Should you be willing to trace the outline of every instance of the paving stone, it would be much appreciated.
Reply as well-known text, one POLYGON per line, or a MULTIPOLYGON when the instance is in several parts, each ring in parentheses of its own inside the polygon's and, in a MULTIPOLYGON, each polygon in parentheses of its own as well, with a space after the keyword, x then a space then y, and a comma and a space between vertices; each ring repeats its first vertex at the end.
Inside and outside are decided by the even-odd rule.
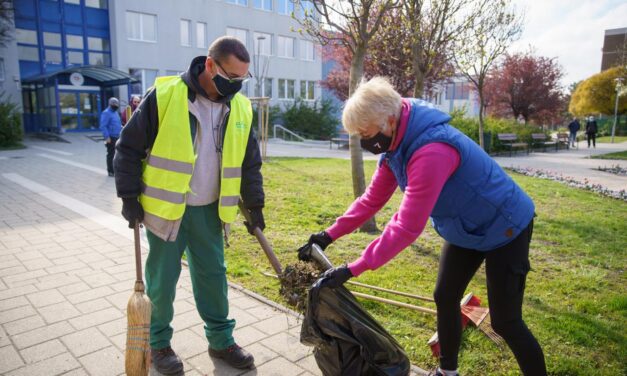
POLYGON ((126 341, 126 333, 123 333, 112 336, 108 336, 108 338, 117 348, 123 352, 125 351, 126 341))
MULTIPOLYGON (((24 267, 23 263, 19 260, 15 259, 13 259, 2 262, 0 268, 0 275, 1 277, 3 272, 9 273, 6 275, 10 275, 12 274, 14 270, 22 270, 18 268, 20 267, 24 267)), ((13 254, 9 256, 13 257, 13 254)))
POLYGON ((235 306, 244 310, 258 306, 263 303, 258 300, 246 296, 230 300, 230 304, 235 306))
POLYGON ((126 309, 127 305, 128 305, 128 301, 132 294, 132 292, 130 291, 125 291, 117 293, 107 296, 107 300, 116 307, 121 310, 126 309))
POLYGON ((183 300, 176 299, 174 303, 174 310, 175 314, 183 313, 191 311, 196 309, 195 305, 183 300))
POLYGON ((176 331, 174 332, 172 342, 172 347, 181 358, 184 359, 190 358, 200 354, 207 354, 208 347, 208 343, 206 339, 195 333, 191 330, 187 329, 188 330, 176 331))
POLYGON ((98 288, 75 294, 67 296, 67 300, 74 304, 76 304, 87 301, 92 300, 106 296, 112 294, 113 290, 107 286, 103 286, 98 288))
POLYGON ((45 375, 57 375, 74 369, 80 367, 80 365, 72 355, 66 352, 45 360, 32 364, 26 366, 16 370, 8 374, 10 376, 22 376, 45 375))
POLYGON ((28 270, 32 271, 45 268, 52 266, 53 266, 53 263, 49 260, 45 258, 41 258, 39 259, 29 260, 25 262, 24 261, 24 265, 28 270))
POLYGON ((0 347, 3 347, 11 344, 11 342, 8 336, 1 325, 0 326, 0 347))
POLYGON ((306 370, 311 374, 318 376, 322 376, 322 373, 319 368, 315 360, 315 358, 313 354, 302 359, 295 363, 298 365, 298 366, 306 370))
POLYGON ((91 262, 92 263, 108 259, 105 256, 95 251, 93 252, 88 252, 84 254, 78 255, 77 258, 78 260, 82 261, 88 265, 91 266, 91 262))
POLYGON ((89 290, 92 290, 90 286, 83 282, 79 282, 67 285, 58 288, 58 291, 65 296, 72 295, 89 290))
POLYGON ((17 351, 11 346, 6 346, 1 348, 0 349, 0 374, 3 374, 7 372, 17 368, 25 364, 20 357, 17 351))
POLYGON ((253 327, 269 335, 272 335, 282 331, 287 331, 289 328, 289 323, 287 317, 284 315, 278 315, 259 322, 253 324, 253 327))
POLYGON ((79 316, 81 313, 70 302, 66 302, 59 303, 41 308, 38 310, 41 316, 49 323, 53 323, 66 320, 75 317, 79 316))
POLYGON ((76 357, 79 357, 84 355, 110 346, 111 344, 108 339, 104 336, 95 328, 91 328, 80 331, 61 337, 61 340, 76 357))
POLYGON ((24 349, 20 351, 21 356, 23 357, 27 364, 34 363, 50 358, 63 353, 67 352, 67 348, 57 339, 53 339, 53 340, 46 342, 24 349))
POLYGON ((87 267, 84 262, 76 261, 74 262, 62 265, 55 266, 47 268, 45 269, 51 274, 65 272, 86 268, 87 267))
POLYGON ((197 371, 204 375, 225 376, 234 376, 241 375, 242 371, 233 368, 229 366, 221 360, 212 358, 206 353, 195 356, 195 357, 186 360, 192 367, 197 371))
POLYGON ((180 330, 188 328, 203 322, 202 321, 199 315, 196 311, 190 311, 176 315, 175 315, 171 325, 176 330, 180 330))
POLYGON ((36 308, 45 307, 45 306, 57 303, 64 302, 65 298, 58 290, 53 289, 50 290, 39 292, 27 295, 27 297, 36 308))
POLYGON ((246 346, 252 343, 256 342, 260 340, 268 337, 268 335, 251 326, 240 328, 236 328, 233 335, 237 343, 241 346, 246 346))
POLYGON ((17 297, 7 299, 0 301, 0 312, 26 305, 30 305, 30 302, 27 300, 25 296, 15 296, 17 297))
POLYGON ((106 273, 102 272, 98 272, 82 277, 82 280, 88 284, 93 288, 94 288, 115 283, 117 280, 110 275, 106 273))
POLYGON ((111 346, 79 358, 79 360, 90 376, 116 376, 122 374, 124 371, 124 354, 113 346, 111 346), (102 365, 107 365, 106 367, 102 365))
POLYGON ((131 292, 133 292, 134 286, 135 278, 128 278, 126 279, 109 285, 109 287, 116 291, 117 292, 127 291, 129 293, 129 297, 131 292))
POLYGON ((0 324, 3 324, 34 315, 37 313, 33 307, 29 305, 23 306, 0 312, 0 324))
POLYGON ((284 316, 292 316, 288 314, 280 311, 272 307, 265 305, 261 305, 256 307, 250 308, 246 310, 247 313, 261 320, 276 316, 280 314, 284 316))
POLYGON ((55 258, 52 260, 54 265, 64 265, 72 263, 77 262, 77 257, 74 255, 70 256, 63 257, 57 258, 55 258))
MULTIPOLYGON (((38 289, 42 291, 55 288, 58 288, 80 282, 80 279, 74 276, 70 276, 64 273, 60 273, 39 278, 39 283, 35 285, 38 289)), ((60 289, 59 291, 63 293, 60 289)))
POLYGON ((39 328, 12 336, 13 343, 17 346, 18 349, 22 349, 65 335, 74 331, 74 329, 66 322, 59 322, 40 328, 39 328))
POLYGON ((24 332, 33 329, 41 327, 46 325, 43 319, 38 315, 32 316, 13 321, 9 323, 5 324, 6 331, 10 336, 24 332))
POLYGON ((84 329, 89 327, 94 326, 117 319, 124 315, 118 310, 114 308, 108 308, 103 310, 80 316, 69 320, 70 324, 78 330, 84 329))
MULTIPOLYGON (((63 376, 89 376, 89 375, 83 368, 80 368, 76 369, 67 373, 64 373, 63 376)), ((121 376, 123 376, 122 374, 121 376)))
POLYGON ((243 327, 256 322, 259 321, 257 318, 249 314, 245 311, 237 307, 232 306, 229 310, 229 316, 236 320, 236 325, 239 327, 243 327))
POLYGON ((110 302, 102 297, 98 299, 92 300, 87 302, 76 304, 75 307, 84 314, 90 313, 108 308, 112 306, 110 302))
POLYGON ((303 358, 309 354, 310 348, 301 344, 298 337, 282 332, 261 341, 261 343, 265 346, 270 348, 291 361, 295 362, 303 358))
POLYGON ((106 336, 110 336, 121 333, 126 333, 127 325, 127 320, 126 316, 122 317, 122 318, 105 323, 98 326, 101 332, 103 332, 106 336))
POLYGON ((255 363, 256 367, 258 367, 267 362, 279 356, 277 353, 259 343, 255 343, 245 347, 245 349, 253 355, 255 359, 255 363))
POLYGON ((18 265, 2 269, 0 269, 0 277, 6 277, 14 275, 18 275, 22 273, 26 272, 26 268, 20 264, 18 265))
POLYGON ((259 376, 273 376, 294 375, 298 375, 305 371, 301 368, 297 366, 293 363, 282 357, 278 357, 244 374, 246 376, 250 376, 254 375, 259 376))
MULTIPOLYGON (((39 251, 27 251, 15 255, 17 259, 23 261, 36 259, 45 258, 45 256, 39 251)), ((50 240, 45 240, 48 241, 50 240)))

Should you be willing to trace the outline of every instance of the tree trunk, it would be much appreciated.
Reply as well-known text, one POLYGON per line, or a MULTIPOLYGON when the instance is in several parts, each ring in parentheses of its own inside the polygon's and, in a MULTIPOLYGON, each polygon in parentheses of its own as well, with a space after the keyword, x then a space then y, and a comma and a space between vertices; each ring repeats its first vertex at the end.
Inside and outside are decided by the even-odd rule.
MULTIPOLYGON (((360 137, 357 135, 351 135, 349 141, 351 160, 351 166, 354 198, 360 197, 365 191, 365 177, 363 163, 363 155, 360 143, 360 137)), ((349 92, 349 97, 353 94, 362 79, 364 70, 364 62, 366 51, 366 45, 361 45, 356 47, 355 51, 352 58, 350 71, 349 92)), ((360 231, 372 233, 378 230, 374 216, 360 227, 360 231)))
POLYGON ((479 144, 481 148, 485 150, 484 142, 483 138, 484 130, 484 113, 485 107, 484 102, 483 89, 482 85, 480 85, 476 88, 478 89, 480 106, 479 107, 479 144))
POLYGON ((419 52, 414 48, 412 52, 413 57, 412 66, 413 71, 415 80, 415 83, 413 95, 414 98, 422 98, 424 89, 424 75, 420 67, 420 59, 419 52))

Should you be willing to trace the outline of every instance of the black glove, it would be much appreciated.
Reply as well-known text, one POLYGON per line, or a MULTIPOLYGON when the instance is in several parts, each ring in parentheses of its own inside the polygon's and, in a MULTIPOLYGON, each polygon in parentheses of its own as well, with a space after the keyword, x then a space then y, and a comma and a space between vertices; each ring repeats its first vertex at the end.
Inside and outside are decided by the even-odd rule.
POLYGON ((248 232, 252 235, 254 235, 254 229, 258 227, 262 232, 265 228, 265 223, 263 214, 262 207, 257 207, 253 208, 246 209, 249 211, 250 219, 250 224, 248 221, 244 221, 244 223, 247 228, 248 232))
POLYGON ((131 198, 122 198, 123 202, 122 213, 123 217, 129 222, 129 228, 134 228, 135 222, 137 221, 141 223, 144 218, 144 211, 136 196, 131 198))
POLYGON ((307 243, 298 249, 298 256, 299 260, 304 261, 311 261, 310 254, 310 248, 313 243, 317 244, 324 251, 333 241, 329 235, 325 231, 321 231, 321 232, 311 235, 307 243))
POLYGON ((322 276, 322 280, 320 284, 321 288, 322 287, 336 288, 341 286, 353 276, 352 272, 350 270, 346 265, 343 265, 338 267, 332 268, 326 271, 322 276))

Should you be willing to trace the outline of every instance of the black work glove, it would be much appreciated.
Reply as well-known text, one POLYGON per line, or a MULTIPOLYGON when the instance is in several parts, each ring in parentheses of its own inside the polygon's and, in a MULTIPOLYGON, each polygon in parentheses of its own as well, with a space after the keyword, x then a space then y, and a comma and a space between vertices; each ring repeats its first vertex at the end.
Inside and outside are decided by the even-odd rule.
POLYGON ((321 288, 322 287, 336 288, 341 286, 353 276, 352 272, 350 270, 347 265, 343 265, 338 267, 332 268, 326 271, 322 276, 322 280, 320 284, 321 288))
POLYGON ((123 202, 122 213, 123 217, 129 222, 129 228, 134 228, 136 221, 141 223, 144 218, 144 211, 136 196, 131 198, 122 198, 123 202))
POLYGON ((311 235, 307 243, 298 249, 298 256, 299 260, 304 261, 311 261, 310 252, 310 248, 313 243, 317 244, 324 251, 333 241, 329 235, 324 231, 320 231, 322 232, 316 233, 311 235))
POLYGON ((250 224, 248 221, 244 221, 244 224, 247 228, 248 232, 252 235, 254 235, 254 229, 258 227, 262 232, 265 228, 265 223, 263 214, 262 207, 257 207, 253 208, 246 209, 249 211, 250 220, 250 224))

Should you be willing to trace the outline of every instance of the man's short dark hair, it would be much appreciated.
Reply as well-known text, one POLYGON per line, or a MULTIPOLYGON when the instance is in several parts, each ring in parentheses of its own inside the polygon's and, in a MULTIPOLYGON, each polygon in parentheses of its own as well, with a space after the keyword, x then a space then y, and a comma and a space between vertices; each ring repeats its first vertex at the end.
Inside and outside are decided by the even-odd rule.
POLYGON ((208 53, 209 57, 219 62, 223 62, 227 59, 229 55, 233 55, 240 61, 246 63, 250 63, 250 56, 245 46, 237 38, 229 36, 223 36, 214 41, 209 48, 208 53))

